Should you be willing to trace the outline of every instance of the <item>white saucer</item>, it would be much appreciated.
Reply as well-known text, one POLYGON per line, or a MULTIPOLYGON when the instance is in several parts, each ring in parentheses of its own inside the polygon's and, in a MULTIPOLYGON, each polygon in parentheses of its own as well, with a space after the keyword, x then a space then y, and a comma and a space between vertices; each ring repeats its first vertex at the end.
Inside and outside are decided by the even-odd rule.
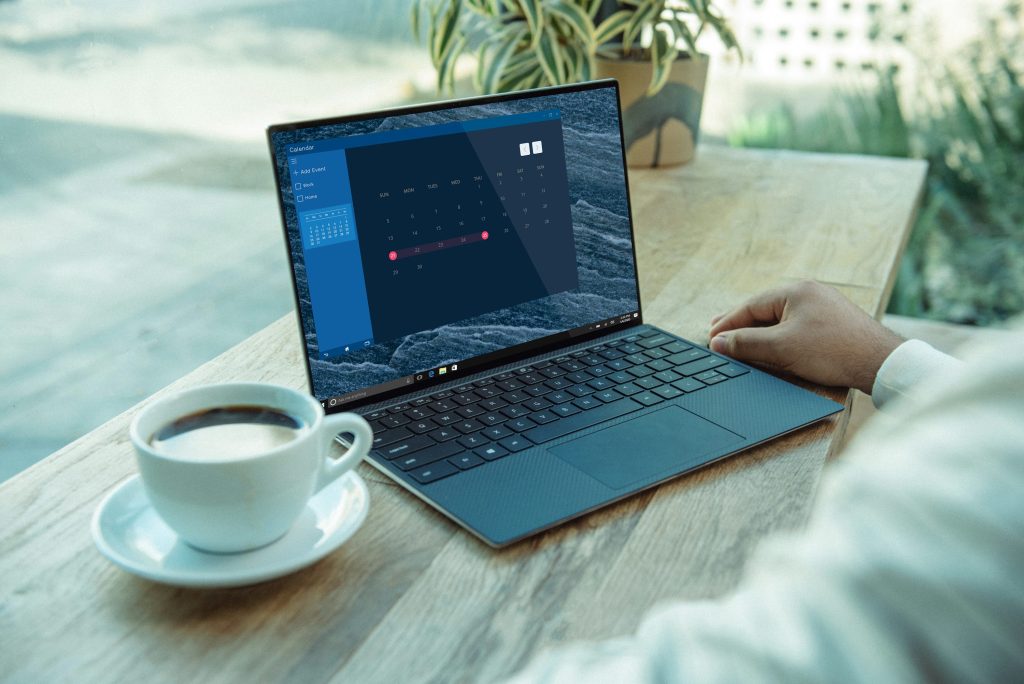
POLYGON ((309 502, 288 533, 270 545, 248 552, 232 554, 218 554, 202 552, 186 544, 167 526, 150 505, 138 475, 128 479, 108 495, 96 510, 92 522, 92 534, 99 551, 116 565, 133 574, 162 583, 190 587, 227 587, 248 585, 276 578, 310 565, 336 549, 354 534, 364 521, 369 507, 368 491, 362 478, 354 472, 349 472, 317 493, 309 502))

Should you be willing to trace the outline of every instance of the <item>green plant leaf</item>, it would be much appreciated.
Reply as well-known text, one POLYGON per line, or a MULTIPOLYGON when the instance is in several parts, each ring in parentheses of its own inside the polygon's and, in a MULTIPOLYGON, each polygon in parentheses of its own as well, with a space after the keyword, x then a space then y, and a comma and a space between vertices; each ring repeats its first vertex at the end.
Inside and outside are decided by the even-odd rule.
POLYGON ((410 21, 412 36, 413 34, 414 41, 418 43, 420 40, 420 17, 422 9, 421 6, 421 0, 413 0, 411 7, 410 21))
POLYGON ((531 33, 531 47, 536 48, 543 34, 544 22, 543 8, 540 0, 518 0, 519 8, 525 17, 531 33))
POLYGON ((482 93, 498 93, 501 76, 508 64, 510 58, 516 50, 518 45, 526 36, 527 30, 526 25, 520 25, 503 38, 504 42, 498 47, 486 70, 482 79, 482 93))
POLYGON ((623 53, 628 54, 634 41, 638 39, 644 27, 650 24, 657 19, 664 8, 664 1, 651 0, 639 6, 628 23, 623 33, 623 53))
POLYGON ((440 64, 449 49, 458 24, 462 5, 459 0, 451 0, 448 4, 449 6, 443 17, 440 25, 434 35, 434 41, 432 45, 432 54, 435 66, 440 67, 440 64))
POLYGON ((647 90, 647 96, 651 97, 658 93, 664 86, 668 79, 672 65, 678 52, 670 40, 666 31, 655 28, 651 49, 652 53, 652 78, 647 90))
POLYGON ((577 5, 563 0, 556 0, 547 5, 547 11, 553 15, 558 16, 566 21, 583 41, 587 50, 593 49, 595 42, 595 30, 590 16, 577 5))
POLYGON ((623 32, 633 16, 633 12, 626 10, 620 10, 607 18, 595 29, 595 44, 599 46, 608 42, 623 32))
POLYGON ((690 54, 694 55, 698 54, 696 44, 696 40, 689 26, 677 16, 673 16, 667 21, 672 27, 674 33, 677 39, 681 39, 685 43, 690 54))
POLYGON ((603 0, 589 0, 588 6, 586 11, 588 15, 592 21, 596 18, 598 12, 603 4, 603 0))
POLYGON ((534 49, 541 67, 550 84, 555 85, 563 82, 562 76, 564 72, 563 57, 557 46, 557 38, 549 28, 545 28, 539 41, 534 49))
POLYGON ((449 91, 454 91, 454 68, 458 58, 462 53, 467 43, 467 36, 461 36, 453 41, 449 41, 446 51, 442 56, 440 63, 437 68, 437 88, 438 92, 442 92, 447 85, 449 91))

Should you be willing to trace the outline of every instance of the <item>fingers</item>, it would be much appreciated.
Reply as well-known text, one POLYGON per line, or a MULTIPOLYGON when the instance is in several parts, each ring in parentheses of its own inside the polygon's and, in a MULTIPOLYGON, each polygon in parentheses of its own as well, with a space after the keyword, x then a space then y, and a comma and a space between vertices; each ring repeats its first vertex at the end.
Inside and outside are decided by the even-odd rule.
POLYGON ((713 338, 722 332, 761 325, 778 323, 781 319, 787 300, 785 291, 780 288, 767 291, 752 298, 736 309, 724 315, 718 316, 713 319, 709 337, 713 338))
POLYGON ((744 361, 762 364, 783 365, 783 346, 778 327, 756 327, 727 331, 723 332, 712 337, 709 346, 714 351, 744 361))

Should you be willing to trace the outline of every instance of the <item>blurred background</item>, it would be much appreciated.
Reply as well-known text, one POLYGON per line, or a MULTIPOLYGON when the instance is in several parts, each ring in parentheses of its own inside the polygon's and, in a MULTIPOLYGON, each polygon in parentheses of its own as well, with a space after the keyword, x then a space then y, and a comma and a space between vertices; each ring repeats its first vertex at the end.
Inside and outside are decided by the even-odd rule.
MULTIPOLYGON (((264 130, 268 124, 356 112, 438 97, 429 55, 410 33, 410 0, 357 0, 290 3, 253 0, 156 1, 0 0, 0 315, 5 333, 0 339, 0 480, 9 477, 107 420, 290 311, 292 298, 264 130)), ((1021 3, 996 0, 720 0, 717 5, 732 25, 745 59, 714 46, 701 132, 703 143, 922 158, 930 163, 926 191, 891 303, 890 312, 972 326, 997 326, 1024 309, 1024 60, 1021 3)), ((470 94, 471 57, 456 66, 456 94, 470 94)))

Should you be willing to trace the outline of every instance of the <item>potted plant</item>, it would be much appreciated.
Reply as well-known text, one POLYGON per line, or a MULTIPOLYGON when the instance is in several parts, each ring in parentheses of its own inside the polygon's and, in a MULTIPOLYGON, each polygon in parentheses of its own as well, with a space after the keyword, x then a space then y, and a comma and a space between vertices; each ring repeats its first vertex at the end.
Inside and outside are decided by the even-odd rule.
POLYGON ((412 12, 413 33, 419 38, 419 26, 426 20, 429 52, 437 73, 438 90, 453 89, 456 62, 464 53, 475 52, 476 68, 473 80, 475 88, 485 94, 582 81, 609 76, 620 80, 627 158, 631 166, 659 166, 685 163, 692 158, 699 130, 700 114, 709 58, 698 51, 698 44, 709 32, 717 35, 728 49, 738 49, 734 35, 712 0, 414 0, 412 12))

